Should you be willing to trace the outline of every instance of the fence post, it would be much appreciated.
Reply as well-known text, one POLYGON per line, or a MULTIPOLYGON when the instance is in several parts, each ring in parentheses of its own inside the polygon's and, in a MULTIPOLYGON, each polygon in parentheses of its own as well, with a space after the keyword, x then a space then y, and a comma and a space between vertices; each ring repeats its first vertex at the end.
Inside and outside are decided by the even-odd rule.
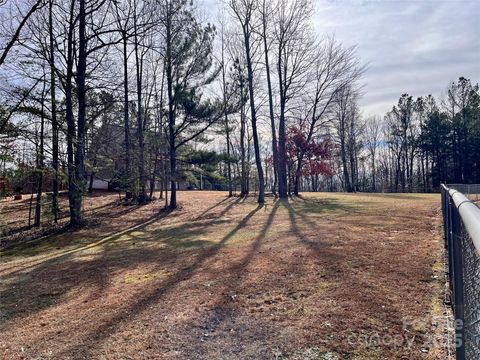
POLYGON ((447 219, 446 215, 447 209, 447 197, 446 190, 444 186, 442 186, 441 189, 441 196, 442 216, 443 224, 444 236, 445 248, 449 247, 448 246, 448 238, 447 219))
POLYGON ((454 204, 451 204, 451 213, 452 217, 451 226, 451 240, 453 264, 453 273, 452 275, 454 303, 455 329, 455 335, 456 357, 457 360, 465 360, 464 327, 464 297, 463 274, 462 238, 462 231, 460 215, 454 204))
MULTIPOLYGON (((447 243, 448 265, 448 276, 450 283, 450 289, 453 290, 453 265, 454 261, 453 254, 453 245, 452 241, 453 237, 452 228, 452 210, 454 206, 451 199, 449 195, 446 194, 446 213, 447 243)), ((454 299, 452 295, 451 303, 452 301, 452 306, 454 306, 454 299)))

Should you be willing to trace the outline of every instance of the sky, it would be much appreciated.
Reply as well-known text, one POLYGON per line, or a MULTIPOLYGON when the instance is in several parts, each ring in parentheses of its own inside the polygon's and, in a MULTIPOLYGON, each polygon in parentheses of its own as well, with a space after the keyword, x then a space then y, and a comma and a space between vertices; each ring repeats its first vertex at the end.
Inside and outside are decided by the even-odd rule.
MULTIPOLYGON (((431 94, 437 97, 442 97, 449 83, 456 80, 461 76, 471 79, 475 83, 480 82, 480 0, 311 0, 315 3, 314 28, 319 35, 333 35, 346 46, 357 46, 357 50, 362 62, 368 64, 368 69, 362 79, 363 95, 360 101, 360 106, 364 116, 378 115, 382 116, 396 104, 401 94, 407 93, 415 97, 431 94)), ((198 0, 210 19, 214 19, 221 0, 198 0)))
POLYGON ((386 114, 397 101, 400 95, 406 92, 414 97, 431 94, 439 97, 443 95, 448 84, 462 76, 469 78, 476 83, 480 81, 480 0, 408 0, 317 0, 314 22, 317 33, 335 34, 336 38, 349 46, 355 45, 362 61, 368 64, 368 69, 363 78, 364 92, 360 105, 365 116, 386 114))

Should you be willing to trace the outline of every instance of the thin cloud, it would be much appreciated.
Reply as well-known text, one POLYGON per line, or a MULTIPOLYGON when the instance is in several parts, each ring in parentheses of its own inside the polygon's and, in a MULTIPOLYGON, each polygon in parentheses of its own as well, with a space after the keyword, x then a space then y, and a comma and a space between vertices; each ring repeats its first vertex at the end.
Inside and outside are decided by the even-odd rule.
POLYGON ((337 38, 347 45, 358 45, 358 50, 362 60, 370 64, 369 69, 365 76, 365 95, 360 102, 365 115, 382 114, 389 110, 396 102, 401 94, 407 92, 415 96, 431 94, 439 96, 450 82, 461 76, 471 78, 475 83, 480 80, 480 7, 477 1, 320 1, 315 19, 316 30, 320 33, 335 33, 337 38))

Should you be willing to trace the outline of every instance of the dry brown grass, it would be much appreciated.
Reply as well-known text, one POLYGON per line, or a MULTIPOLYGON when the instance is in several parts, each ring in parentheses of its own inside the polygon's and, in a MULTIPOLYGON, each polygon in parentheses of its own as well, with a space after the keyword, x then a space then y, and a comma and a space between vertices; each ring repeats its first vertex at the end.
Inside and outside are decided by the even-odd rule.
POLYGON ((180 192, 181 209, 172 213, 158 213, 160 205, 155 202, 140 208, 118 206, 115 195, 105 195, 91 201, 94 212, 88 227, 7 248, 1 252, 0 279, 0 354, 7 358, 46 358, 58 359, 81 358, 135 359, 146 358, 184 359, 411 359, 444 358, 441 347, 429 347, 428 352, 420 350, 431 333, 427 320, 438 308, 439 286, 433 272, 441 250, 437 210, 439 199, 436 195, 307 194, 286 202, 269 198, 266 206, 259 207, 253 199, 226 198, 223 192, 180 192), (377 344, 351 340, 377 335, 407 338, 413 345, 377 344), (404 319, 409 319, 413 326, 402 327, 404 319))

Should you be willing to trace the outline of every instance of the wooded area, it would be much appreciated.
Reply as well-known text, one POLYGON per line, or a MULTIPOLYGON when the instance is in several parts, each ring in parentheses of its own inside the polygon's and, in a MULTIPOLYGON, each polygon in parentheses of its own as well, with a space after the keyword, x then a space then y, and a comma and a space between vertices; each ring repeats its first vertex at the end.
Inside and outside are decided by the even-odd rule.
POLYGON ((477 223, 464 207, 477 214, 480 178, 479 8, 470 0, 459 3, 422 1, 240 0, 0 0, 0 357, 7 359, 326 359, 330 360, 445 359, 468 348, 480 352, 476 341, 479 273, 477 223))
POLYGON ((214 24, 206 23, 195 3, 184 0, 41 0, 25 2, 8 1, 1 5, 4 17, 11 19, 2 25, 0 69, 3 80, 0 108, 0 158, 3 195, 30 193, 33 223, 58 220, 60 191, 68 189, 70 224, 82 224, 82 195, 94 190, 97 179, 108 184, 108 189, 123 192, 125 202, 143 204, 157 196, 162 200, 161 207, 176 209, 178 187, 228 190, 230 197, 239 189, 241 197, 254 192, 262 204, 268 191, 283 199, 303 191, 432 192, 441 182, 480 183, 480 93, 478 85, 462 77, 447 86, 445 97, 401 95, 398 103, 383 117, 363 118, 358 103, 362 95, 362 75, 366 70, 354 47, 346 47, 331 34, 319 38, 310 24, 314 8, 310 0, 228 0, 214 24))

